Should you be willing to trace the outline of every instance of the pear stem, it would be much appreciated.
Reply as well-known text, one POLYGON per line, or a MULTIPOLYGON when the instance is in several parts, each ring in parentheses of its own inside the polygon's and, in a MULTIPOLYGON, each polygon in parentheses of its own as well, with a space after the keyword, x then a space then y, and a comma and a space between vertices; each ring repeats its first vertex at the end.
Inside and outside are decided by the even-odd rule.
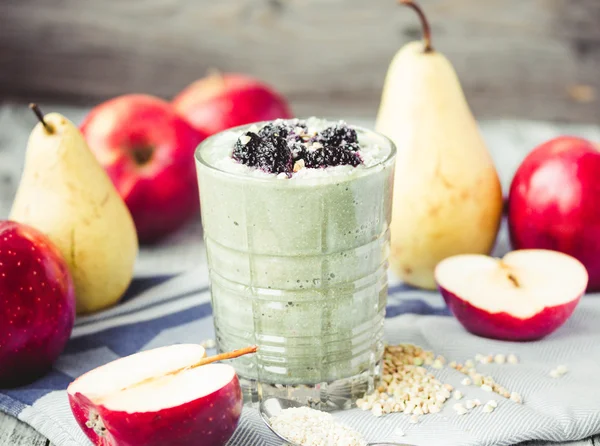
POLYGON ((421 22, 423 30, 423 37, 425 45, 424 48, 424 52, 427 53, 434 51, 431 42, 431 29, 428 21, 421 7, 412 0, 398 0, 399 3, 410 7, 417 12, 421 22))
POLYGON ((54 131, 53 127, 46 122, 44 118, 44 116, 38 105, 34 103, 29 103, 29 107, 34 113, 38 119, 42 124, 47 132, 50 134, 54 133, 54 131))

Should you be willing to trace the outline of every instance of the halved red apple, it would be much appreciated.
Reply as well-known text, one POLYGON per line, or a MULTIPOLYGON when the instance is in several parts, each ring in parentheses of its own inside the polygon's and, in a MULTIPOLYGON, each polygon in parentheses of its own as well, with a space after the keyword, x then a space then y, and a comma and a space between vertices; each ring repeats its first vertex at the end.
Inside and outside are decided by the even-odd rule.
POLYGON ((435 271, 435 277, 440 291, 453 314, 468 331, 479 336, 509 341, 527 341, 539 339, 558 329, 570 317, 587 287, 588 275, 583 264, 571 256, 551 250, 516 250, 507 254, 501 259, 475 254, 456 255, 445 259, 438 264, 435 271))
POLYGON ((70 384, 67 390, 71 408, 75 418, 81 428, 95 445, 110 446, 180 446, 189 445, 222 446, 228 441, 237 426, 242 408, 242 395, 238 379, 233 368, 226 364, 209 364, 198 366, 205 356, 205 348, 194 344, 182 344, 145 351, 119 359, 97 368, 83 375, 70 384))

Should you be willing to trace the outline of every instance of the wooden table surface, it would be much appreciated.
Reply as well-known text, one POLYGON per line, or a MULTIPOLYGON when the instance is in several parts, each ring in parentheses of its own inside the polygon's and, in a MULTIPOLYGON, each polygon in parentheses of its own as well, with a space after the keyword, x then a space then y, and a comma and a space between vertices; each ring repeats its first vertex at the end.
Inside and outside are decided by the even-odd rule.
MULTIPOLYGON (((52 444, 40 434, 27 425, 8 415, 0 413, 0 446, 51 446, 52 444)), ((523 443, 518 446, 556 446, 560 445, 565 446, 600 446, 600 435, 586 440, 566 443, 561 443, 533 442, 523 443)))
MULTIPOLYGON (((600 126, 585 126, 553 123, 548 122, 498 120, 481 122, 482 132, 498 168, 504 191, 508 190, 512 173, 529 150, 545 140, 561 134, 574 134, 600 142, 600 126)), ((5 105, 0 108, 0 128, 11 129, 11 132, 0 133, 0 179, 3 183, 0 189, 0 219, 6 218, 18 181, 23 160, 23 152, 33 120, 27 121, 22 115, 31 113, 23 106, 11 106, 5 105)), ((29 426, 10 416, 0 412, 0 446, 51 446, 50 442, 29 426)), ((77 123, 85 113, 84 109, 68 107, 49 107, 57 111, 64 113, 77 123)), ((585 446, 600 445, 600 435, 586 440, 561 444, 575 446, 585 446)), ((528 442, 519 446, 548 446, 557 443, 537 442, 528 442)), ((369 126, 369 120, 353 119, 348 118, 348 122, 355 122, 369 126)), ((176 246, 180 256, 184 246, 176 246)))

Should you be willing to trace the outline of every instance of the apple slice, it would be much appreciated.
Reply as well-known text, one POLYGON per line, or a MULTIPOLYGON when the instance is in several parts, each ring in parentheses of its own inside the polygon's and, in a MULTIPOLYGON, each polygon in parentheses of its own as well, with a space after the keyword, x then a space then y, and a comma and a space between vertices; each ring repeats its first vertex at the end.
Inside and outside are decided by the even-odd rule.
POLYGON ((506 254, 502 260, 484 255, 468 254, 452 256, 440 262, 435 269, 435 278, 441 293, 455 317, 470 333, 489 338, 513 341, 527 341, 539 339, 555 331, 570 317, 587 287, 588 275, 583 264, 571 256, 551 250, 517 250, 506 254))
POLYGON ((204 348, 195 344, 180 344, 141 352, 119 359, 97 368, 83 375, 70 384, 67 390, 72 412, 80 427, 95 445, 110 446, 136 446, 187 445, 222 446, 227 442, 237 427, 243 404, 240 384, 232 366, 225 364, 209 364, 215 361, 230 358, 255 351, 255 347, 206 358, 204 348))

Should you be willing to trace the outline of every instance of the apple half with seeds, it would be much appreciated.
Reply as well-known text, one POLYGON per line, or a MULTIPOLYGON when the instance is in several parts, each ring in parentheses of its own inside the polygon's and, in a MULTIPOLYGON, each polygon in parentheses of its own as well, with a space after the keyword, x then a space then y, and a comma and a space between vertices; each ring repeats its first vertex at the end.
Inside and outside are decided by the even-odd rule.
POLYGON ((187 445, 222 446, 229 440, 236 428, 242 411, 243 399, 238 379, 233 367, 227 364, 207 363, 222 359, 230 359, 231 355, 206 358, 204 347, 194 344, 180 344, 145 351, 118 359, 84 374, 71 383, 67 390, 72 413, 80 427, 95 445, 110 446, 182 446, 187 445))
POLYGON ((469 332, 483 337, 511 341, 531 341, 545 337, 563 325, 573 312, 585 292, 588 282, 588 275, 583 264, 573 257, 556 251, 531 249, 512 251, 500 259, 478 254, 465 254, 448 257, 439 263, 435 270, 435 277, 440 291, 452 313, 469 332))

